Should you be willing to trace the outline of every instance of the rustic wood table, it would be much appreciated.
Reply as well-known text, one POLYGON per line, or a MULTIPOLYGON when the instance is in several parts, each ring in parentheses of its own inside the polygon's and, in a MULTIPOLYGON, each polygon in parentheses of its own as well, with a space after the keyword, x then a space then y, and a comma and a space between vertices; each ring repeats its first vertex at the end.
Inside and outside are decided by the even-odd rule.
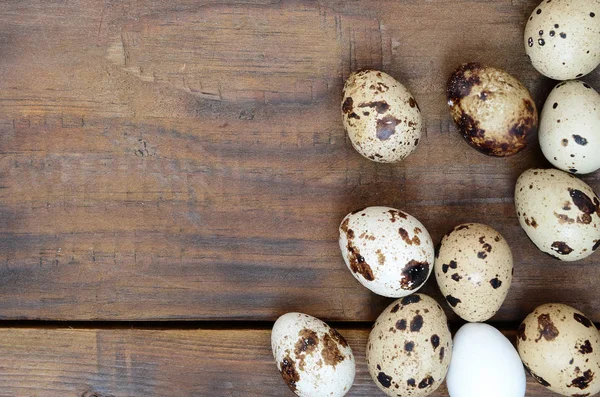
MULTIPOLYGON (((499 230, 513 247, 515 276, 507 301, 491 322, 512 337, 519 322, 537 305, 552 301, 571 304, 600 322, 600 254, 574 263, 559 262, 537 250, 519 227, 513 204, 513 186, 519 173, 533 166, 548 167, 536 141, 517 156, 504 159, 487 157, 467 147, 451 122, 443 88, 450 73, 460 62, 479 61, 507 70, 529 87, 539 108, 555 83, 537 73, 527 60, 522 43, 524 24, 538 0, 458 1, 381 0, 341 1, 199 0, 0 1, 0 396, 292 396, 275 368, 270 349, 270 326, 280 314, 298 310, 331 322, 346 336, 357 356, 357 379, 349 396, 382 396, 368 375, 363 354, 371 322, 391 300, 379 297, 360 286, 343 264, 337 243, 338 223, 348 211, 370 205, 386 205, 403 209, 424 222, 436 243, 451 227, 464 222, 483 222, 499 230), (426 131, 416 152, 400 164, 386 165, 369 162, 354 151, 343 130, 339 108, 343 81, 353 70, 366 67, 384 69, 411 89, 425 116, 426 131)), ((462 324, 443 301, 432 276, 422 291, 441 301, 455 329, 462 324)), ((527 396, 551 396, 529 376, 527 396)), ((582 178, 600 192, 600 173, 582 178)), ((600 90, 599 70, 583 79, 600 90)), ((444 385, 434 396, 448 396, 444 385)))

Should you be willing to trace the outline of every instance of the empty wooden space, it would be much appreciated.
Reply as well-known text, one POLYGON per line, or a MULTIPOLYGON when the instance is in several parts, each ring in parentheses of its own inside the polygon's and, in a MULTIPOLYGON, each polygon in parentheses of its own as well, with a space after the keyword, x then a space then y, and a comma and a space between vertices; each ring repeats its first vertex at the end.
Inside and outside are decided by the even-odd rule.
MULTIPOLYGON (((357 1, 181 0, 106 0, 0 1, 0 320, 0 396, 136 396, 141 395, 290 396, 270 356, 268 323, 287 311, 301 311, 340 324, 358 358, 358 376, 351 395, 378 395, 365 370, 364 349, 369 325, 391 300, 373 295, 356 281, 344 265, 337 243, 339 222, 347 212, 369 205, 386 205, 403 209, 424 223, 436 243, 456 224, 477 221, 496 228, 512 246, 516 273, 508 298, 493 321, 509 332, 537 305, 552 301, 573 305, 600 323, 600 258, 597 254, 576 263, 559 262, 537 250, 519 226, 512 201, 517 175, 531 167, 549 167, 534 139, 523 153, 504 159, 485 157, 466 145, 451 122, 444 91, 450 72, 461 62, 478 61, 507 70, 529 87, 539 109, 555 83, 537 73, 527 60, 522 43, 524 24, 537 0, 466 1, 364 0, 357 1), (353 70, 369 67, 384 70, 408 86, 424 113, 426 130, 416 152, 400 164, 376 164, 359 156, 346 138, 339 110, 343 81, 353 70), (212 329, 123 329, 119 321, 203 321, 212 329), (83 321, 83 329, 44 328, 15 322, 24 320, 83 321), (218 321, 239 322, 243 326, 224 330, 218 321)), ((459 320, 442 300, 433 276, 422 291, 437 298, 455 325, 459 320)), ((528 396, 550 395, 529 379, 528 396)), ((582 178, 600 192, 600 173, 582 178)), ((598 69, 583 79, 600 90, 598 69)))

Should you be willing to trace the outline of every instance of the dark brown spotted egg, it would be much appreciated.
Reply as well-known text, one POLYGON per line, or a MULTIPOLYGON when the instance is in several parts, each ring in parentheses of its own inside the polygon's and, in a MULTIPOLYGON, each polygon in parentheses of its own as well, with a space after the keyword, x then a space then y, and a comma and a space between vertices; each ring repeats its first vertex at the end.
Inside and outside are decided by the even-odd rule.
POLYGON ((301 313, 288 313, 278 318, 273 327, 271 337, 272 352, 278 368, 285 382, 296 395, 304 397, 342 397, 351 389, 355 375, 355 360, 351 348, 343 337, 335 330, 317 318, 301 313))
POLYGON ((525 29, 524 38, 525 50, 535 68, 545 76, 558 80, 567 80, 581 77, 591 72, 600 64, 600 0, 543 0, 532 12, 525 29))
POLYGON ((488 320, 499 310, 505 299, 512 281, 513 261, 511 249, 505 239, 494 229, 486 225, 474 223, 458 225, 449 233, 443 237, 435 262, 435 273, 437 282, 450 307, 462 318, 470 322, 482 322, 488 320))
POLYGON ((515 204, 520 224, 533 243, 542 251, 558 259, 565 261, 575 261, 591 255, 600 245, 600 200, 590 186, 574 176, 559 170, 551 169, 528 169, 518 178, 515 190, 515 204))
POLYGON ((576 309, 563 304, 552 303, 540 306, 527 316, 518 329, 517 338, 517 349, 527 371, 541 384, 556 393, 566 396, 593 396, 600 391, 600 334, 590 319, 576 309))
POLYGON ((397 300, 387 307, 377 319, 369 336, 366 352, 367 365, 371 377, 381 390, 389 396, 417 397, 430 395, 441 385, 447 373, 452 354, 452 342, 451 335, 444 312, 434 299, 424 294, 414 294, 397 300))
POLYGON ((552 90, 545 103, 540 117, 539 140, 542 151, 550 163, 561 170, 579 174, 585 174, 593 172, 600 168, 600 156, 598 152, 600 148, 600 95, 588 84, 581 81, 574 80, 560 83, 552 90))
POLYGON ((339 243, 343 258, 348 268, 361 284, 375 293, 386 297, 402 297, 410 294, 422 287, 433 270, 434 246, 431 237, 421 222, 405 212, 390 207, 370 207, 349 213, 343 220, 339 228, 339 243))
POLYGON ((528 90, 514 77, 502 70, 476 63, 468 63, 460 66, 451 76, 447 85, 447 97, 452 116, 460 132, 467 143, 479 151, 487 155, 501 157, 513 155, 524 149, 530 138, 537 131, 538 116, 536 108, 528 90))
POLYGON ((363 70, 350 75, 344 85, 342 105, 341 109, 344 126, 352 144, 359 153, 370 160, 383 163, 391 163, 401 161, 415 150, 421 138, 422 126, 422 118, 420 110, 416 101, 412 95, 402 84, 386 73, 374 70, 363 70))

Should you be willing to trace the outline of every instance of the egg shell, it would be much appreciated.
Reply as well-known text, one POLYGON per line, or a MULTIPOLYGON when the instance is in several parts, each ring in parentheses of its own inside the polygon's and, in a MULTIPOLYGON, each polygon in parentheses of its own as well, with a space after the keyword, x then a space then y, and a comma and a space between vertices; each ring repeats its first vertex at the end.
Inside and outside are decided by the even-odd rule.
POLYGON ((345 263, 355 277, 361 284, 377 294, 389 297, 404 297, 416 291, 425 283, 432 271, 434 260, 434 247, 431 237, 421 222, 405 212, 389 207, 369 207, 349 214, 343 219, 339 228, 339 244, 345 263))
POLYGON ((538 119, 536 106, 528 90, 515 78, 505 71, 477 63, 468 63, 460 66, 451 76, 447 85, 447 97, 453 119, 457 125, 460 133, 470 146, 487 155, 501 157, 513 155, 524 149, 537 129, 538 119))
POLYGON ((435 261, 435 276, 441 291, 451 308, 462 318, 471 322, 479 322, 488 320, 498 311, 505 299, 512 281, 513 263, 512 253, 506 240, 494 229, 486 225, 474 223, 458 225, 448 234, 443 237, 435 261))
POLYGON ((353 383, 355 375, 355 359, 350 347, 342 336, 335 330, 319 319, 302 313, 287 313, 278 318, 272 329, 271 340, 273 355, 278 368, 285 382, 296 395, 306 397, 325 397, 344 396, 350 389, 353 383))
POLYGON ((464 324, 454 336, 452 357, 446 381, 450 397, 524 397, 526 390, 526 376, 519 355, 509 340, 500 332, 492 326, 481 323, 464 324))
POLYGON ((344 84, 342 104, 342 115, 343 123, 352 144, 359 153, 370 160, 383 163, 391 163, 401 161, 415 150, 421 137, 423 125, 421 113, 418 104, 412 95, 402 84, 386 73, 374 70, 363 70, 350 75, 344 84))
POLYGON ((600 168, 600 157, 597 153, 600 149, 600 95, 588 84, 581 81, 573 80, 560 83, 552 90, 546 101, 541 114, 539 130, 539 142, 543 153, 550 163, 561 170, 581 174, 585 174, 593 172, 600 168))
POLYGON ((566 396, 593 396, 600 391, 600 334, 590 319, 578 310, 564 304, 550 303, 537 307, 532 313, 527 316, 518 329, 517 338, 517 349, 526 369, 538 382, 554 392, 566 396))
POLYGON ((414 294, 397 300, 388 306, 377 319, 369 336, 366 352, 368 370, 374 381, 383 392, 390 396, 417 397, 426 396, 432 393, 441 385, 447 372, 452 355, 452 341, 445 314, 435 300, 425 294, 414 294))
POLYGON ((533 11, 525 27, 524 38, 525 50, 535 68, 545 76, 558 80, 568 80, 581 77, 591 72, 600 64, 600 0, 543 0, 533 11))
POLYGON ((591 255, 600 245, 600 201, 592 188, 574 176, 559 170, 551 169, 528 169, 518 178, 515 190, 515 204, 520 224, 534 244, 542 251, 558 259, 565 261, 575 261, 591 255))

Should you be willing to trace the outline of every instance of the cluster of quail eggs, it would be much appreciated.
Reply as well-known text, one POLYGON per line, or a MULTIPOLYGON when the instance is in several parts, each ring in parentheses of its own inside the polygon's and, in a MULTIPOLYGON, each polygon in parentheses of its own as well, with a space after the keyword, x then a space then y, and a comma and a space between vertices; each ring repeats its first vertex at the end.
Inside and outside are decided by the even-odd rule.
MULTIPOLYGON (((429 396, 446 380, 450 397, 524 397, 526 386, 525 371, 551 391, 566 396, 592 396, 600 391, 600 334, 590 319, 576 309, 556 302, 540 306, 525 318, 518 329, 516 347, 497 329, 484 323, 499 310, 508 293, 514 273, 511 247, 499 232, 487 225, 472 223, 458 225, 443 237, 437 250, 425 226, 413 216, 396 208, 373 206, 351 212, 340 222, 338 243, 346 266, 359 283, 376 294, 396 299, 378 317, 370 333, 366 349, 366 361, 371 378, 387 396, 429 396), (433 298, 417 292, 433 273, 448 306, 467 323, 452 337, 443 308, 433 298)), ((545 0, 532 12, 525 29, 525 49, 534 67, 545 76, 562 81, 550 93, 539 117, 534 101, 524 84, 503 70, 477 63, 462 64, 450 76, 446 91, 450 111, 459 131, 470 146, 485 154, 498 157, 512 156, 525 148, 537 132, 543 154, 557 169, 528 169, 516 180, 515 203, 518 219, 527 236, 542 251, 562 261, 575 261, 591 255, 600 245, 600 200, 591 187, 572 174, 592 173, 600 168, 600 95, 589 84, 575 79, 592 72, 600 63, 600 0, 545 0)), ((391 163, 401 161, 417 149, 423 127, 422 113, 414 96, 401 83, 382 71, 364 70, 351 74, 344 85, 341 109, 344 127, 355 150, 374 162, 391 163)), ((272 331, 272 352, 285 383, 299 396, 344 396, 352 387, 356 369, 352 350, 341 334, 320 320, 302 313, 288 313, 277 319, 272 331)))

